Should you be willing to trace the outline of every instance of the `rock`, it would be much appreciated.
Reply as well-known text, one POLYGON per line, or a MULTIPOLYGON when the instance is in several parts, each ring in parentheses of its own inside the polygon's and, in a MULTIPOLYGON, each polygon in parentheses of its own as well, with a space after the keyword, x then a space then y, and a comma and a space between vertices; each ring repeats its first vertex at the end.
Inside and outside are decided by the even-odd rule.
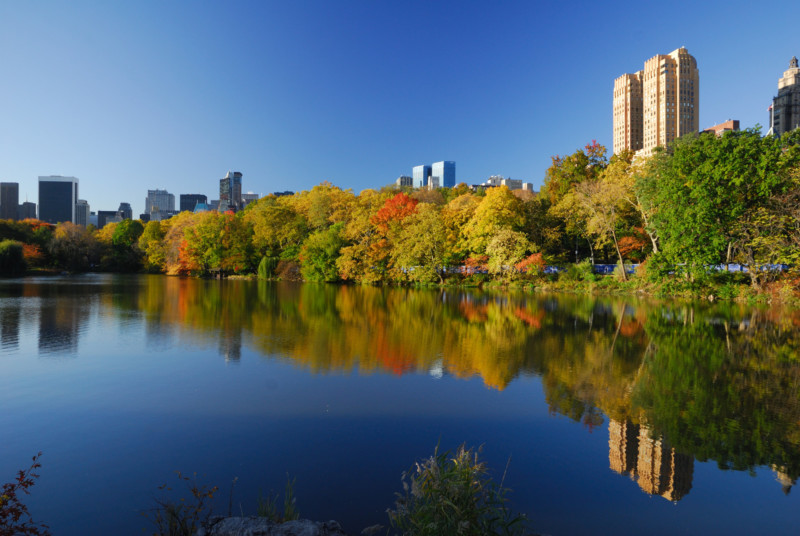
POLYGON ((232 517, 222 518, 218 517, 212 519, 197 532, 195 536, 347 536, 337 521, 317 522, 306 520, 298 520, 281 523, 276 523, 261 517, 232 517))

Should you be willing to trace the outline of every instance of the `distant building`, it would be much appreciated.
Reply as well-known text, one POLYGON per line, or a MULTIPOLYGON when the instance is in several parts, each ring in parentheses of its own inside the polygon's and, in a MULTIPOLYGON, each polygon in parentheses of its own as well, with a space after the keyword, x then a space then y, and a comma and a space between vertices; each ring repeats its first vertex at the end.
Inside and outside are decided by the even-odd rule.
POLYGON ((427 165, 420 165, 412 168, 412 178, 413 184, 411 185, 415 188, 422 188, 428 186, 432 171, 431 166, 427 165))
POLYGON ((665 147, 675 139, 685 134, 699 131, 699 72, 695 58, 683 47, 665 55, 657 55, 645 61, 644 69, 633 74, 625 74, 615 80, 613 99, 613 146, 615 154, 623 150, 639 151, 644 155, 649 155, 656 146, 665 147))
POLYGON ((193 212, 197 213, 210 211, 213 209, 206 203, 197 203, 194 208, 193 212))
POLYGON ((133 215, 132 210, 130 203, 122 202, 119 207, 118 210, 122 219, 133 219, 132 216, 133 215))
POLYGON ((243 207, 242 198, 242 173, 229 171, 224 178, 220 180, 220 197, 218 210, 223 211, 233 210, 234 212, 239 210, 243 207))
POLYGON ((286 196, 290 196, 294 195, 294 192, 292 191, 283 191, 281 192, 273 192, 272 196, 273 195, 277 197, 286 196))
POLYGON ((413 187, 414 183, 413 181, 413 177, 403 175, 398 178, 395 182, 396 186, 399 187, 413 187))
POLYGON ((502 186, 506 186, 510 190, 514 190, 523 189, 525 183, 521 180, 517 180, 509 178, 505 178, 500 175, 492 175, 485 182, 479 185, 473 185, 471 189, 483 189, 502 186))
POLYGON ((18 206, 18 220, 31 219, 37 219, 37 206, 35 203, 26 201, 18 206))
POLYGON ((146 223, 150 222, 150 214, 148 213, 143 213, 139 215, 139 220, 141 220, 143 224, 148 224, 146 223))
POLYGON ((78 199, 78 179, 74 177, 52 176, 39 176, 39 219, 45 222, 55 224, 62 222, 75 222, 75 210, 78 199))
POLYGON ((175 211, 175 199, 174 195, 165 190, 154 189, 156 190, 149 190, 145 202, 145 213, 150 213, 154 211, 175 211))
POLYGON ((453 188, 456 183, 456 166, 454 161, 443 161, 432 164, 431 169, 431 178, 429 184, 430 189, 443 187, 446 188, 453 188))
POLYGON ((98 220, 97 227, 98 229, 102 229, 106 225, 110 223, 118 223, 122 221, 122 217, 119 211, 97 211, 97 216, 98 220))
POLYGON ((0 182, 0 219, 5 220, 16 220, 18 215, 19 197, 19 184, 14 182, 0 182))
POLYGON ((220 200, 211 200, 208 204, 210 210, 219 210, 220 204, 220 200))
POLYGON ((90 207, 89 203, 85 200, 78 200, 75 211, 75 222, 77 225, 81 225, 85 227, 91 222, 91 214, 90 207))
POLYGON ((198 204, 207 204, 207 196, 202 194, 182 194, 179 196, 180 202, 179 208, 180 212, 188 211, 193 212, 198 204))
POLYGON ((740 131, 740 122, 737 120, 729 120, 722 123, 708 128, 703 130, 702 132, 707 133, 713 133, 720 137, 724 132, 731 131, 740 131))
POLYGON ((260 198, 259 194, 252 192, 242 193, 242 208, 246 207, 249 203, 256 201, 260 198))
POLYGON ((778 82, 778 93, 769 109, 770 113, 770 133, 778 136, 800 127, 800 69, 797 58, 793 57, 790 62, 789 68, 778 82))
POLYGON ((93 225, 96 229, 98 225, 98 217, 96 213, 97 212, 90 212, 89 220, 89 224, 93 225))
POLYGON ((148 194, 145 203, 145 213, 150 215, 149 221, 161 221, 169 218, 176 213, 175 208, 175 199, 174 195, 165 190, 157 190, 148 190, 148 194))

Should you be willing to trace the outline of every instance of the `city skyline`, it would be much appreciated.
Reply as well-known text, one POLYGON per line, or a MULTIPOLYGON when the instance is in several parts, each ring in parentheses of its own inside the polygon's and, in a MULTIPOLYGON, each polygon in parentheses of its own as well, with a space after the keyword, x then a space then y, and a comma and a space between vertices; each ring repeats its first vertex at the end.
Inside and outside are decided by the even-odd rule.
POLYGON ((781 2, 781 18, 743 2, 687 4, 668 10, 633 3, 548 5, 509 3, 485 5, 406 3, 402 5, 244 2, 227 5, 164 4, 104 4, 88 1, 71 3, 0 4, 0 55, 9 83, 0 89, 6 119, 0 129, 0 182, 19 182, 19 202, 36 200, 37 176, 59 175, 80 177, 82 195, 94 210, 113 210, 123 201, 132 203, 134 215, 144 212, 142 193, 154 188, 213 197, 224 170, 239 169, 247 179, 243 190, 260 193, 307 190, 325 180, 355 191, 387 185, 408 172, 408 163, 438 161, 443 157, 458 162, 458 182, 476 183, 498 174, 530 182, 539 189, 551 156, 569 154, 594 139, 609 148, 613 147, 611 101, 613 80, 656 54, 685 46, 697 60, 702 74, 700 130, 736 117, 744 129, 760 124, 764 133, 769 127, 768 107, 777 93, 776 83, 792 56, 800 55, 793 28, 800 6, 781 2), (769 39, 719 39, 719 34, 750 35, 753 28, 769 28, 769 39), (228 30, 236 39, 219 39, 228 30))

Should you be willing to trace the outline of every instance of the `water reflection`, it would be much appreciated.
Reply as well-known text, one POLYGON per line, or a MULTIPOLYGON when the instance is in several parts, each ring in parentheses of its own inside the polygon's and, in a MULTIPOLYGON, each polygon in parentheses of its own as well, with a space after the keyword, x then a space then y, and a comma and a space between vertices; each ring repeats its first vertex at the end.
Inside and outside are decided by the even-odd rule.
POLYGON ((0 284, 3 348, 16 346, 25 316, 20 316, 17 294, 39 298, 39 353, 76 352, 80 333, 96 299, 115 314, 142 318, 148 350, 189 344, 216 349, 225 360, 237 363, 246 351, 286 361, 315 373, 424 374, 434 377, 480 378, 489 389, 503 390, 520 375, 540 376, 550 411, 571 418, 592 430, 608 420, 610 469, 633 478, 645 492, 677 502, 691 491, 695 460, 714 460, 722 469, 747 470, 770 467, 781 489, 788 493, 800 472, 800 314, 712 305, 676 306, 602 298, 495 294, 476 291, 422 291, 349 286, 276 284, 250 281, 210 281, 147 276, 111 278, 110 291, 99 286, 32 282, 24 285, 0 284))

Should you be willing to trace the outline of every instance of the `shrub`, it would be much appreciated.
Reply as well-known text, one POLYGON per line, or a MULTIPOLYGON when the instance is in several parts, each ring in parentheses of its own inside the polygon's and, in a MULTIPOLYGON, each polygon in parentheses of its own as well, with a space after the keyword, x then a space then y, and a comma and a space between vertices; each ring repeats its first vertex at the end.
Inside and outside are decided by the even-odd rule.
POLYGON ((39 476, 36 470, 42 466, 38 461, 42 452, 33 457, 31 466, 26 470, 19 471, 14 481, 10 483, 3 484, 0 490, 0 536, 15 536, 19 535, 38 536, 45 536, 50 534, 47 525, 35 523, 29 513, 27 507, 19 499, 19 493, 30 494, 29 490, 39 476))
MULTIPOLYGON (((191 495, 189 499, 182 498, 177 501, 170 499, 156 500, 158 507, 152 511, 152 521, 156 528, 155 536, 193 536, 210 517, 212 512, 210 502, 218 490, 217 486, 210 487, 198 483, 196 474, 191 477, 185 476, 180 472, 176 471, 179 480, 187 488, 191 495)), ((170 491, 173 489, 164 484, 158 489, 170 491)))
POLYGON ((593 270, 593 264, 588 259, 569 266, 564 274, 564 278, 568 281, 578 282, 583 281, 591 282, 597 280, 593 270))
POLYGON ((299 519, 299 512, 296 506, 296 498, 294 495, 294 488, 296 479, 289 480, 287 474, 287 481, 283 503, 283 511, 281 512, 278 507, 279 497, 277 493, 275 495, 269 494, 265 497, 259 496, 257 514, 260 517, 264 517, 276 523, 280 523, 299 519))
POLYGON ((408 536, 455 534, 467 536, 525 534, 527 521, 524 516, 511 514, 507 506, 506 494, 510 491, 503 486, 502 479, 499 485, 493 482, 484 463, 478 460, 479 452, 461 445, 454 453, 449 452, 439 453, 437 448, 434 455, 418 463, 409 471, 403 474, 403 493, 398 493, 394 509, 387 510, 392 526, 408 536))
POLYGON ((257 269, 259 279, 269 279, 273 277, 279 260, 275 257, 270 257, 264 256, 261 260, 258 266, 258 271, 257 269))
POLYGON ((26 265, 23 252, 23 244, 19 242, 11 240, 4 240, 0 242, 0 276, 11 277, 16 277, 24 274, 26 269, 26 265))

